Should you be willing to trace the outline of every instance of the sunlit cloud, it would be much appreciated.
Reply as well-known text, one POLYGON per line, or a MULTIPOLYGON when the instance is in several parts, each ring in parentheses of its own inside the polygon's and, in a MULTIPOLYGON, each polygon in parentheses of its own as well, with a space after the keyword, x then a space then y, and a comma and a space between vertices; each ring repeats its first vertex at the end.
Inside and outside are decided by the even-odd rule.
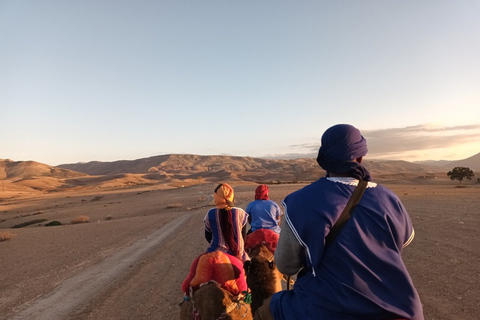
MULTIPOLYGON (((369 151, 367 156, 372 159, 413 160, 453 160, 466 158, 480 152, 480 124, 472 125, 452 126, 448 127, 429 124, 420 125, 398 128, 390 128, 374 130, 362 130, 362 134, 366 138, 369 151)), ((315 157, 321 142, 317 143, 309 143, 293 145, 289 146, 290 156, 296 155, 296 157, 315 157)))
POLYGON ((480 125, 475 125, 444 127, 431 125, 418 125, 402 128, 394 128, 366 131, 362 132, 367 141, 369 152, 369 157, 373 158, 394 159, 409 159, 416 160, 431 155, 430 160, 438 156, 453 158, 457 155, 462 148, 473 148, 469 151, 465 151, 469 156, 480 152, 480 125))

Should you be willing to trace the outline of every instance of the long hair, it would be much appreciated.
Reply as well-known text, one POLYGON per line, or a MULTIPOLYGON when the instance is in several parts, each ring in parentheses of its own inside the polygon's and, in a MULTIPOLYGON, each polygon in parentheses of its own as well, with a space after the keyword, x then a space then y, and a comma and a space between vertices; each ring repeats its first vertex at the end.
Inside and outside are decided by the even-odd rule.
POLYGON ((237 243, 235 239, 235 234, 233 220, 233 214, 231 210, 222 209, 218 209, 219 211, 219 215, 220 227, 226 243, 230 249, 232 253, 232 255, 237 256, 239 252, 237 243))

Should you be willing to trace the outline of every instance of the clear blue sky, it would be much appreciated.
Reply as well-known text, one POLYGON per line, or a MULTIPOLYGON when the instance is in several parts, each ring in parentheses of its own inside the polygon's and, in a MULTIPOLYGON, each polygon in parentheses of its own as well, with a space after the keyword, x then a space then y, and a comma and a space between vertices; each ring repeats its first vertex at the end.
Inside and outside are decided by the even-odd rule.
POLYGON ((73 1, 2 0, 0 7, 0 159, 32 160, 52 165, 84 161, 107 161, 135 159, 168 153, 223 154, 259 157, 277 155, 316 153, 322 133, 332 124, 349 123, 359 128, 368 140, 370 158, 413 160, 440 159, 454 160, 466 158, 480 152, 480 0, 396 1, 304 1, 208 1, 112 1, 91 0, 73 1))

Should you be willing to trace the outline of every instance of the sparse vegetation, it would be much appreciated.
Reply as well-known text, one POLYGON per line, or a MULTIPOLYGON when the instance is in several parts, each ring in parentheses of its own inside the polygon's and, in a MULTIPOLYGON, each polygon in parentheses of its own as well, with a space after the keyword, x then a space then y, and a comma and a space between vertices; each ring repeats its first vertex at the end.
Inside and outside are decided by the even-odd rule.
POLYGON ((103 196, 97 196, 92 199, 90 200, 93 201, 99 201, 103 199, 103 196))
POLYGON ((52 226, 58 226, 63 224, 59 221, 52 221, 44 225, 47 227, 52 226))
POLYGON ((73 224, 88 223, 90 219, 88 216, 82 215, 80 216, 79 216, 73 219, 71 222, 73 224))
POLYGON ((48 219, 38 219, 34 220, 28 221, 12 226, 12 228, 22 228, 30 225, 42 223, 43 222, 48 221, 48 219))
POLYGON ((167 205, 168 210, 169 209, 174 208, 178 208, 184 206, 180 203, 175 203, 167 205))
POLYGON ((113 218, 113 216, 109 215, 104 219, 108 220, 112 220, 113 218))
POLYGON ((11 239, 16 235, 8 231, 0 231, 0 242, 6 241, 11 239))
POLYGON ((455 168, 447 173, 451 180, 459 180, 460 184, 461 184, 464 178, 465 178, 471 181, 474 176, 474 174, 472 170, 468 167, 455 167, 455 168))

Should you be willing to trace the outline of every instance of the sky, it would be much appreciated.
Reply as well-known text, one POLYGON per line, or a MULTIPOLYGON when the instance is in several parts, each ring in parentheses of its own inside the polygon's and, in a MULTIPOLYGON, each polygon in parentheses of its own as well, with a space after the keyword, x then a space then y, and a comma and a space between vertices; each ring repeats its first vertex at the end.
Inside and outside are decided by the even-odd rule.
POLYGON ((337 1, 205 0, 201 1, 163 0, 148 1, 62 0, 1 0, 0 5, 0 159, 31 160, 51 165, 93 161, 131 160, 170 153, 264 157, 313 156, 318 150, 323 132, 333 124, 348 123, 360 129, 367 141, 370 159, 403 160, 456 160, 468 158, 480 152, 480 0, 419 0, 337 1))

